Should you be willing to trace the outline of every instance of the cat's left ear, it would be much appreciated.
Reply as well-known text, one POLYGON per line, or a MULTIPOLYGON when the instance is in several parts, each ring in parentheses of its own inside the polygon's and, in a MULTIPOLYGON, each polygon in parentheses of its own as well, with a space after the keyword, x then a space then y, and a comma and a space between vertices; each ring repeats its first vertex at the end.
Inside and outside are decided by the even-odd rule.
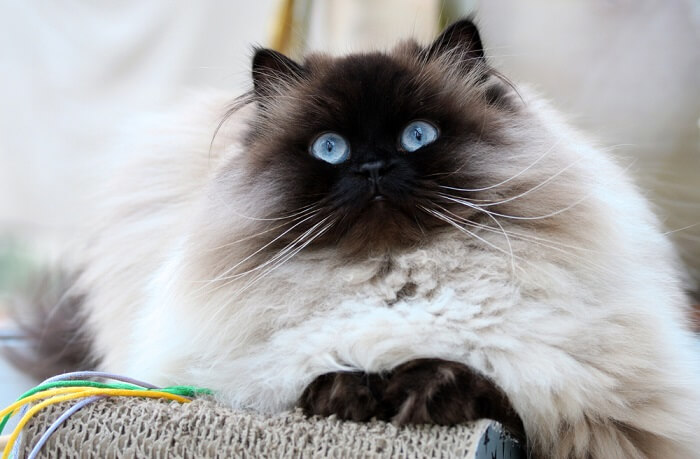
POLYGON ((283 87, 302 78, 306 72, 303 66, 284 55, 271 49, 261 48, 257 48, 252 63, 252 75, 254 86, 254 91, 257 96, 269 96, 276 93, 275 88, 283 87))
POLYGON ((445 56, 458 62, 463 68, 468 69, 479 63, 483 63, 485 59, 484 51, 478 29, 471 19, 462 19, 448 26, 426 50, 429 58, 435 58, 439 56, 445 56))

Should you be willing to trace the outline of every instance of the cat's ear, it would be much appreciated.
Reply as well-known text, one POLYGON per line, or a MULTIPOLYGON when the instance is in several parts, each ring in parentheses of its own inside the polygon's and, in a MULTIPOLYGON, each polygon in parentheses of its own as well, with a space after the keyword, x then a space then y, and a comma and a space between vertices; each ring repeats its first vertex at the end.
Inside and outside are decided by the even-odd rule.
POLYGON ((479 63, 483 63, 485 56, 481 40, 477 26, 469 19, 462 19, 448 26, 426 50, 429 58, 435 58, 439 56, 444 56, 457 62, 464 68, 469 69, 479 63))
POLYGON ((254 86, 254 91, 257 96, 267 96, 275 94, 274 88, 287 85, 292 82, 297 81, 305 75, 305 68, 293 60, 282 54, 271 49, 261 48, 256 48, 252 64, 252 75, 254 86))

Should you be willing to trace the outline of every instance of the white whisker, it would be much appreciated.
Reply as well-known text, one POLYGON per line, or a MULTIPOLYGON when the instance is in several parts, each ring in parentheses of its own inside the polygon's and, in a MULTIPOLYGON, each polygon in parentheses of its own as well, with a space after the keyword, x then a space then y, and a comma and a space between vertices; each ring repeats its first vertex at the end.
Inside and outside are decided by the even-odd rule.
POLYGON ((293 213, 285 216, 264 218, 248 216, 240 213, 228 207, 228 210, 235 214, 237 216, 247 219, 255 221, 277 221, 292 218, 303 213, 307 211, 311 208, 317 204, 315 202, 314 204, 310 204, 299 209, 293 213))
POLYGON ((231 294, 229 299, 210 316, 215 319, 221 311, 225 310, 239 295, 243 293, 263 279, 271 274, 275 270, 295 256, 308 245, 327 231, 335 222, 331 222, 297 248, 293 247, 302 240, 331 217, 327 217, 319 222, 296 239, 281 251, 269 260, 248 272, 252 272, 260 269, 268 264, 273 263, 271 267, 250 280, 239 289, 231 294), (281 252, 289 253, 286 256, 281 252))
MULTIPOLYGON (((422 210, 435 217, 451 225, 459 230, 464 233, 469 235, 495 249, 505 254, 510 256, 514 256, 511 251, 510 253, 502 248, 484 239, 473 232, 470 231, 460 225, 452 219, 442 213, 426 207, 418 205, 418 207, 422 210)), ((512 264, 514 270, 516 266, 512 264)))
MULTIPOLYGON (((577 206, 589 198, 593 195, 593 190, 571 204, 565 207, 544 215, 536 216, 514 216, 486 210, 481 206, 457 197, 444 193, 436 193, 440 196, 446 199, 466 206, 492 215, 515 220, 531 221, 544 219, 553 217, 569 210, 577 206)), ((632 167, 636 160, 634 160, 620 172, 625 173, 628 169, 632 167)))
POLYGON ((212 283, 229 279, 236 276, 225 276, 229 273, 271 245, 297 227, 310 219, 316 216, 317 213, 313 213, 295 224, 270 241, 232 266, 228 268, 222 273, 215 278, 208 281, 204 281, 205 285, 194 291, 194 293, 198 292, 212 283))
POLYGON ((684 231, 695 227, 699 225, 700 225, 700 221, 696 223, 692 224, 674 230, 670 230, 663 233, 661 234, 666 235, 667 235, 676 233, 684 231))
MULTIPOLYGON (((481 188, 472 189, 451 187, 445 186, 440 187, 456 191, 472 192, 476 192, 489 190, 503 185, 511 181, 520 176, 529 170, 533 167, 549 154, 560 142, 562 138, 559 138, 546 152, 539 157, 532 163, 524 169, 509 178, 502 181, 493 185, 481 188)), ((458 172, 464 165, 458 169, 454 173, 458 172)))
MULTIPOLYGON (((515 269, 514 254, 511 241, 509 236, 499 221, 492 215, 488 212, 482 211, 493 220, 500 229, 500 231, 504 236, 506 240, 511 258, 511 263, 513 272, 515 269)), ((469 221, 454 214, 448 210, 441 207, 441 209, 458 218, 463 221, 469 221)))
POLYGON ((481 206, 468 202, 462 199, 452 197, 452 196, 440 193, 440 196, 446 199, 489 214, 493 216, 497 216, 510 219, 527 221, 544 219, 552 217, 567 211, 575 207, 580 204, 585 200, 591 196, 588 194, 571 204, 565 207, 544 215, 536 216, 514 216, 486 210, 481 208, 481 206))
POLYGON ((239 239, 213 248, 207 249, 207 251, 214 251, 218 250, 235 245, 244 241, 252 239, 261 235, 266 234, 277 229, 281 228, 315 212, 319 210, 318 208, 309 209, 288 221, 262 231, 239 239))
POLYGON ((443 211, 451 215, 462 223, 477 228, 499 234, 506 233, 511 237, 552 249, 561 253, 577 257, 579 263, 587 264, 596 269, 609 275, 617 275, 614 271, 586 260, 581 255, 570 250, 566 250, 561 247, 566 247, 574 250, 578 250, 601 253, 598 251, 594 251, 590 249, 576 247, 545 239, 505 230, 501 226, 499 231, 499 229, 469 220, 457 215, 442 207, 437 206, 443 211), (556 247, 558 244, 560 247, 556 247))
MULTIPOLYGON (((295 245, 300 242, 331 217, 325 217, 325 218, 308 229, 269 259, 253 268, 231 276, 220 278, 217 280, 226 280, 226 282, 209 291, 211 292, 215 291, 229 284, 235 280, 243 277, 261 269, 275 262, 280 258, 284 256, 291 250, 293 250, 295 245)), ((255 253, 257 253, 266 247, 263 247, 255 253)), ((250 258, 253 254, 246 258, 250 258)), ((278 236, 278 238, 285 234, 278 236)))
POLYGON ((267 270, 261 273, 255 278, 248 282, 238 294, 242 293, 253 285, 269 275, 296 255, 316 239, 326 232, 333 225, 332 221, 305 242, 286 255, 283 259, 278 258, 279 261, 273 265, 267 270))
POLYGON ((513 201, 530 193, 545 186, 553 180, 584 159, 585 158, 579 158, 569 165, 550 177, 539 184, 527 190, 522 193, 500 201, 495 202, 491 202, 484 204, 480 204, 480 207, 485 207, 503 204, 509 202, 513 201))

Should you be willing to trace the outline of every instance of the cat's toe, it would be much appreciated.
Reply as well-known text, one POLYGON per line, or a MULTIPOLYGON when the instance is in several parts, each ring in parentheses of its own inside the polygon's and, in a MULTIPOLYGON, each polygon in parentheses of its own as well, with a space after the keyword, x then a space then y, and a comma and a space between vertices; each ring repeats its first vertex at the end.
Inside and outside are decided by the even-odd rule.
POLYGON ((384 393, 384 402, 393 412, 393 420, 401 424, 418 424, 427 423, 443 425, 451 425, 486 418, 498 421, 515 435, 522 437, 524 432, 521 419, 513 409, 506 395, 492 382, 463 364, 437 359, 417 359, 399 366, 393 370, 384 393))
POLYGON ((306 415, 317 415, 328 416, 334 414, 343 420, 366 421, 380 414, 380 399, 384 383, 382 377, 359 372, 337 372, 322 375, 316 378, 305 390, 299 400, 299 405, 306 415))

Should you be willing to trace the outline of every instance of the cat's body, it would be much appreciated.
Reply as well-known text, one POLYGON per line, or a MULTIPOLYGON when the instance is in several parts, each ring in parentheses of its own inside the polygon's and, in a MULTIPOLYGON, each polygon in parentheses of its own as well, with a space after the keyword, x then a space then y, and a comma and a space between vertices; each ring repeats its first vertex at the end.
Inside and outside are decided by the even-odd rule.
MULTIPOLYGON (((521 99, 500 85, 492 94, 474 67, 444 66, 455 54, 414 53, 414 44, 388 55, 372 54, 337 62, 323 56, 312 57, 299 69, 257 62, 276 72, 270 93, 260 93, 270 81, 256 81, 257 102, 234 112, 210 145, 211 135, 231 96, 213 95, 195 101, 180 114, 162 121, 163 130, 133 148, 144 148, 144 159, 114 182, 97 229, 77 262, 81 274, 73 292, 86 295, 84 314, 101 368, 162 384, 193 384, 209 387, 234 406, 274 412, 294 407, 305 388, 323 374, 350 371, 378 375, 417 359, 442 359, 462 364, 500 387, 521 419, 534 452, 553 457, 694 457, 700 449, 700 374, 674 253, 649 208, 622 168, 569 129, 547 105, 525 89, 521 99), (447 88, 446 100, 425 99, 405 111, 420 111, 399 122, 399 128, 413 119, 435 120, 439 110, 464 114, 468 122, 436 121, 445 150, 418 149, 409 155, 433 155, 424 166, 413 156, 383 174, 411 173, 412 180, 441 195, 440 208, 416 200, 414 222, 393 208, 396 189, 382 202, 370 202, 345 220, 314 212, 315 182, 322 183, 337 167, 295 180, 286 172, 309 160, 300 156, 282 166, 263 154, 293 155, 279 148, 280 137, 299 123, 324 123, 293 104, 315 102, 303 92, 319 94, 320 106, 334 117, 350 116, 362 134, 347 134, 353 147, 382 129, 383 104, 357 119, 344 104, 356 95, 351 83, 356 77, 361 91, 376 77, 410 95, 400 73, 411 66, 419 67, 417 97, 427 87, 447 88), (323 85, 333 81, 335 66, 351 65, 358 75, 342 67, 344 87, 336 105, 323 101, 323 85), (383 76, 384 61, 392 61, 392 71, 383 76), (435 156, 449 151, 452 163, 435 156), (416 179, 421 166, 432 172, 416 179), (473 206, 492 211, 490 217, 473 206)), ((369 154, 357 146, 352 155, 369 154)))

